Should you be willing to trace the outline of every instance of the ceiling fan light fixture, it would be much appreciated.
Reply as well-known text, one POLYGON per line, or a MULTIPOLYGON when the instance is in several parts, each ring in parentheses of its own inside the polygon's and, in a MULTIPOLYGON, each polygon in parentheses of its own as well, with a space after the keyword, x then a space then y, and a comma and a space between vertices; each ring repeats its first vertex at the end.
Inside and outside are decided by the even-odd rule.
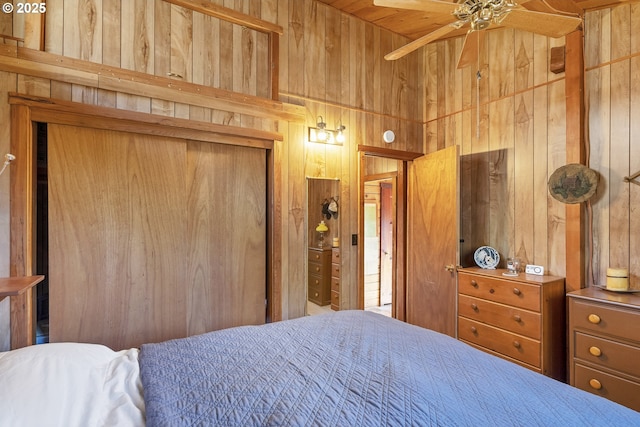
POLYGON ((479 13, 472 16, 470 26, 473 31, 483 30, 490 26, 493 14, 487 14, 479 13))
POLYGON ((452 13, 462 24, 469 22, 472 30, 477 31, 488 28, 493 23, 499 24, 510 11, 517 6, 515 2, 511 0, 467 0, 459 4, 461 5, 452 13))

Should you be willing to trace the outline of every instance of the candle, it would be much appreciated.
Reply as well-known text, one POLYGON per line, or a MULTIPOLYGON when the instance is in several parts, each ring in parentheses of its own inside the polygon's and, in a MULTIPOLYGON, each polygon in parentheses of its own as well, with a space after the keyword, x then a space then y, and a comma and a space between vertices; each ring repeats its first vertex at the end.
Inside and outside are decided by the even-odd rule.
POLYGON ((628 269, 624 268, 607 268, 607 277, 606 288, 612 290, 628 290, 629 284, 628 269))

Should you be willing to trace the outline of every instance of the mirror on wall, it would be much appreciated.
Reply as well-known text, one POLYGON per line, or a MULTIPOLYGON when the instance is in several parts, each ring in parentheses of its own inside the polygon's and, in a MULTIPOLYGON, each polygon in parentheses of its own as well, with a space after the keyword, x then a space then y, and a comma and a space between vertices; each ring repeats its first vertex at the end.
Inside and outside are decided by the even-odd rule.
POLYGON ((307 240, 307 293, 306 314, 311 315, 339 309, 340 237, 340 213, 341 209, 340 194, 340 183, 339 179, 314 178, 307 178, 307 240))

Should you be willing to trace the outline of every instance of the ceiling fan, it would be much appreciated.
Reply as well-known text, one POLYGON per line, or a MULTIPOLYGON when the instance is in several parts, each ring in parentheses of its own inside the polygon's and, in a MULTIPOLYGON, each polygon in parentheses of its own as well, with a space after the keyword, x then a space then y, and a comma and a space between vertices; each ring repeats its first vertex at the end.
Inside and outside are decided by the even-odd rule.
POLYGON ((549 5, 546 0, 542 0, 544 10, 553 10, 553 13, 539 11, 540 6, 531 0, 523 0, 520 5, 513 0, 460 0, 456 3, 439 0, 373 0, 374 5, 393 8, 415 10, 435 13, 450 16, 451 22, 399 48, 384 57, 388 60, 396 60, 421 47, 440 38, 453 31, 469 25, 457 67, 463 68, 477 61, 478 50, 476 46, 481 42, 483 31, 492 25, 499 25, 531 32, 555 38, 561 37, 577 29, 581 25, 582 20, 577 11, 565 12, 556 9, 549 5))

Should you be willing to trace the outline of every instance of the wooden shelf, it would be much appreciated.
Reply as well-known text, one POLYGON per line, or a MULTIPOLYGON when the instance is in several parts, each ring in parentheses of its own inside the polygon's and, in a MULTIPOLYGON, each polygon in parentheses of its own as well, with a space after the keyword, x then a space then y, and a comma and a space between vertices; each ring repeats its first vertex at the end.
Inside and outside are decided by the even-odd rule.
POLYGON ((21 348, 30 345, 34 344, 35 328, 33 305, 33 287, 44 279, 43 275, 31 276, 0 278, 0 301, 6 297, 10 297, 11 309, 11 349, 21 348))
POLYGON ((12 277, 4 278, 0 278, 0 299, 9 296, 17 296, 23 294, 27 290, 31 288, 44 279, 44 275, 40 275, 36 276, 12 277))

